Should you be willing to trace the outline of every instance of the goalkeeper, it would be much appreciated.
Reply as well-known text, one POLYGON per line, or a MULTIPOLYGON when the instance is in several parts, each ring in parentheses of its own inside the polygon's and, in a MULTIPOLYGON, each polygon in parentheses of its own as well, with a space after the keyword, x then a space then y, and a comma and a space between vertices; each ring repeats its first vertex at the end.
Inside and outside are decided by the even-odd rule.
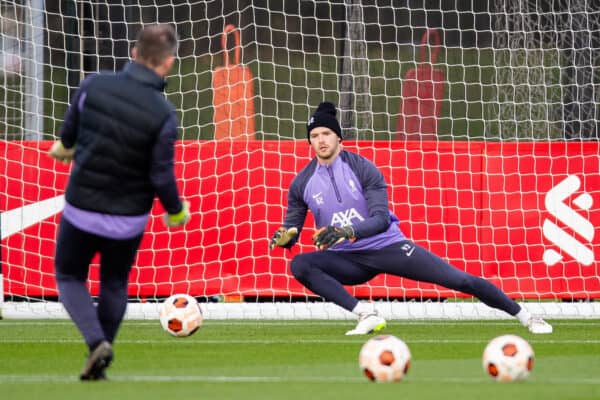
POLYGON ((317 155, 294 179, 289 189, 287 211, 284 223, 272 236, 269 248, 280 247, 289 248, 294 245, 304 224, 307 211, 311 211, 318 229, 312 238, 318 251, 296 255, 291 262, 291 271, 295 278, 311 291, 357 315, 359 323, 346 335, 361 335, 379 331, 385 327, 386 322, 369 303, 357 301, 342 285, 355 285, 365 283, 382 272, 418 281, 428 282, 473 295, 489 306, 502 310, 515 317, 533 333, 551 333, 553 327, 540 318, 536 318, 487 280, 474 276, 455 268, 439 257, 409 240, 398 227, 398 219, 389 209, 386 183, 381 173, 370 161, 359 155, 341 149, 342 134, 336 115, 336 108, 332 103, 323 102, 307 122, 308 141, 317 155))
POLYGON ((55 271, 59 298, 82 335, 89 349, 89 354, 80 375, 80 380, 101 380, 106 378, 105 371, 113 359, 112 345, 126 310, 128 295, 127 290, 129 273, 137 252, 156 195, 166 211, 165 222, 170 228, 185 224, 190 218, 188 204, 180 199, 174 173, 174 143, 176 139, 178 123, 174 106, 165 99, 163 92, 165 84, 164 78, 169 72, 175 60, 177 41, 174 29, 168 25, 151 25, 141 30, 131 54, 133 59, 120 73, 102 73, 88 77, 82 82, 67 111, 59 133, 60 138, 50 149, 49 156, 63 162, 74 161, 65 195, 66 202, 60 223, 55 253, 55 271), (86 285, 90 262, 97 252, 100 256, 100 291, 96 307, 86 285))

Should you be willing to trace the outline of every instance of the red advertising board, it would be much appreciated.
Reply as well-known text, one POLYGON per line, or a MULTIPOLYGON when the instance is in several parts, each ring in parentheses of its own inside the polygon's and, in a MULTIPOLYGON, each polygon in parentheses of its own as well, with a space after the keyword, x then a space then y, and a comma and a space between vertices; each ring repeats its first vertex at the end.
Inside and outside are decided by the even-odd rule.
MULTIPOLYGON (((595 234, 595 227, 600 226, 600 197, 599 142, 584 143, 394 142, 344 142, 347 149, 359 152, 380 167, 389 183, 389 194, 393 210, 400 217, 402 230, 415 241, 451 262, 456 267, 489 279, 516 298, 600 298, 600 282, 597 261, 600 257, 600 235, 595 234)), ((287 189, 294 176, 311 158, 309 146, 303 141, 184 141, 177 146, 176 172, 183 196, 190 201, 193 217, 184 230, 168 231, 159 219, 163 211, 157 201, 131 276, 130 295, 144 297, 163 296, 180 291, 195 295, 240 294, 247 296, 297 296, 309 294, 289 273, 289 258, 300 251, 311 251, 312 220, 308 219, 298 247, 290 253, 279 249, 268 252, 268 238, 284 218, 287 189)), ((0 183, 5 190, 0 194, 1 218, 14 210, 62 195, 68 178, 68 167, 45 156, 50 142, 0 142, 0 183)), ((56 296, 53 260, 58 213, 2 238, 2 263, 5 293, 18 296, 56 296)), ((453 297, 458 294, 443 288, 388 276, 378 276, 372 282, 349 289, 361 297, 453 297)), ((97 292, 97 265, 91 271, 91 290, 97 292)))

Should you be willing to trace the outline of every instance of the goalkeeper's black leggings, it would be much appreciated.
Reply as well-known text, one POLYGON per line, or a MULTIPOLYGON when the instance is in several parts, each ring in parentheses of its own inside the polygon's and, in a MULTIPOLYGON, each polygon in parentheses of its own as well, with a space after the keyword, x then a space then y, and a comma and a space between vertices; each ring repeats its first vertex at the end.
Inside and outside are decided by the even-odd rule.
POLYGON ((55 259, 55 271, 60 300, 81 333, 89 348, 92 349, 103 340, 113 342, 125 313, 128 299, 127 290, 129 273, 138 249, 142 235, 126 240, 118 240, 106 238, 83 231, 75 227, 63 217, 60 222, 55 259), (100 269, 99 274, 100 288, 96 307, 86 284, 88 277, 90 263, 97 252, 100 256, 100 269))
POLYGON ((432 283, 475 296, 488 306, 502 310, 513 316, 522 308, 497 287, 486 280, 455 268, 436 255, 410 241, 403 241, 378 250, 365 250, 353 252, 327 250, 300 254, 294 257, 291 262, 291 270, 296 279, 313 292, 351 312, 359 301, 349 293, 342 285, 355 285, 364 283, 381 273, 385 273, 424 282, 432 283))

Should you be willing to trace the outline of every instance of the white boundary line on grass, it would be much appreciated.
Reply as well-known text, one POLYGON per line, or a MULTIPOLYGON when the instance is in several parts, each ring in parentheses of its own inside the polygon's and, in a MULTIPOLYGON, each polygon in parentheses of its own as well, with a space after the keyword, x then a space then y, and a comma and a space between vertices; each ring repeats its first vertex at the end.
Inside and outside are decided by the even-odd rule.
MULTIPOLYGON (((276 377, 260 376, 194 376, 136 375, 129 376, 123 375, 111 375, 109 382, 129 382, 133 383, 140 382, 188 382, 221 383, 292 383, 296 382, 303 383, 348 383, 353 382, 370 384, 365 378, 359 377, 329 376, 330 377, 315 376, 276 377)), ((75 375, 0 375, 0 384, 29 384, 52 383, 72 383, 81 384, 75 375)), ((549 379, 537 378, 531 381, 539 384, 566 385, 600 385, 600 378, 579 378, 549 379)), ((406 382, 459 383, 466 384, 492 382, 488 377, 476 378, 429 378, 407 377, 406 382)))
MULTIPOLYGON (((250 325, 255 326, 259 325, 266 326, 306 326, 310 325, 323 326, 342 326, 351 325, 355 322, 346 320, 332 320, 328 321, 320 320, 298 320, 300 321, 286 320, 277 321, 269 320, 205 320, 204 323, 213 326, 245 326, 250 325)), ((469 325, 504 326, 515 325, 516 320, 505 320, 501 321, 485 320, 444 321, 436 320, 391 320, 387 322, 392 325, 441 326, 458 326, 469 325)), ((60 320, 50 319, 48 320, 0 320, 0 327, 5 326, 22 326, 73 325, 73 322, 69 320, 60 320)), ((556 320, 552 320, 552 325, 559 326, 600 326, 600 320, 584 320, 573 322, 556 320)), ((126 326, 159 326, 158 321, 138 320, 127 320, 122 323, 126 326)))
MULTIPOLYGON (((291 340, 283 339, 214 339, 182 340, 165 338, 164 340, 149 340, 145 339, 141 340, 129 339, 117 340, 115 344, 162 344, 171 346, 175 346, 179 345, 183 346, 188 345, 196 346, 209 344, 213 345, 250 344, 289 344, 291 340)), ((44 344, 60 344, 83 343, 81 339, 12 339, 0 338, 0 344, 6 343, 17 344, 33 344, 37 343, 44 344)), ((534 339, 528 339, 529 343, 544 344, 600 344, 600 339, 534 339)), ((369 336, 365 336, 354 339, 294 339, 293 343, 304 344, 353 344, 364 340, 369 336)), ((470 339, 439 339, 406 339, 407 342, 417 344, 446 343, 450 344, 455 343, 488 343, 490 340, 470 339)))

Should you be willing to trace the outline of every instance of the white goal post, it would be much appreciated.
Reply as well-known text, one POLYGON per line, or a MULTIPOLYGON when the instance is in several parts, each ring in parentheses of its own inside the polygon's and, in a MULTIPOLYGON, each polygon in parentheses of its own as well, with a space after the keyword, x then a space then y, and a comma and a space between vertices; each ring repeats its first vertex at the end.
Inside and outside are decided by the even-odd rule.
MULTIPOLYGON (((321 101, 328 100, 339 105, 345 147, 374 161, 389 183, 390 204, 407 236, 461 269, 489 280, 534 313, 550 318, 600 318, 600 235, 596 231, 600 223, 600 90, 600 13, 587 0, 508 0, 483 2, 445 1, 431 9, 428 2, 337 0, 298 1, 241 0, 224 2, 148 0, 124 0, 119 2, 14 0, 0 3, 0 216, 1 228, 0 311, 3 318, 67 318, 58 300, 53 273, 54 246, 69 169, 46 157, 74 91, 83 77, 102 70, 119 70, 129 59, 129 51, 141 26, 158 22, 174 24, 179 37, 178 61, 168 81, 166 96, 176 105, 181 129, 176 151, 176 172, 181 193, 192 204, 192 220, 183 230, 167 231, 160 221, 162 207, 156 203, 132 273, 127 318, 156 319, 159 301, 180 291, 198 298, 208 319, 350 319, 350 313, 313 295, 295 280, 288 269, 291 256, 311 250, 312 220, 311 216, 294 251, 268 250, 268 238, 283 220, 289 183, 312 156, 306 140, 306 119, 321 101)), ((462 294, 437 286, 385 275, 347 290, 370 302, 388 319, 501 319, 511 317, 462 294)), ((90 291, 98 293, 98 262, 94 259, 90 274, 90 291)))

